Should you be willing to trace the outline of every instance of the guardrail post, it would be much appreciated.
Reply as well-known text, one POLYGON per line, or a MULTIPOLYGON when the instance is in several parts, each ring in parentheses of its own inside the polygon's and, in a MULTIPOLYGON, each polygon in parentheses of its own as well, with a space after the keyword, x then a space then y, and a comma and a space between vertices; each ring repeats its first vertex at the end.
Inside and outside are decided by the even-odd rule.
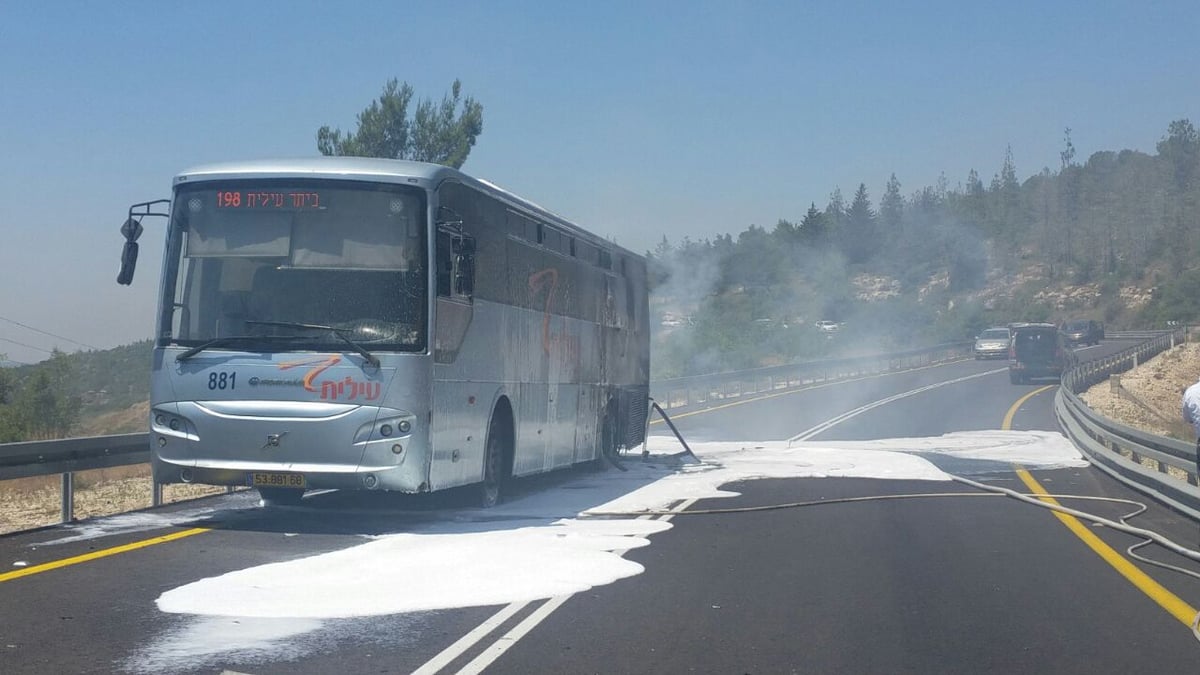
POLYGON ((63 524, 72 522, 74 518, 73 501, 73 472, 64 472, 61 476, 61 521, 63 524))
POLYGON ((157 507, 163 505, 163 484, 152 479, 152 506, 157 507))

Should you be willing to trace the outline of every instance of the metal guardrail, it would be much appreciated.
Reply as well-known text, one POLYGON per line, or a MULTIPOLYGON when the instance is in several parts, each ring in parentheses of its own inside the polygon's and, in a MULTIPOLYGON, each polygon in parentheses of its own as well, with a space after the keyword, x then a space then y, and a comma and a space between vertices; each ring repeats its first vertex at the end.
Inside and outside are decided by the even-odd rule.
POLYGON ((899 371, 965 357, 971 354, 973 342, 954 342, 927 348, 882 354, 810 362, 724 373, 669 379, 651 383, 651 396, 662 407, 669 410, 698 406, 714 405, 728 400, 761 393, 799 388, 832 381, 899 371))
MULTIPOLYGON (((142 464, 150 461, 149 433, 142 433, 0 444, 0 480, 61 474, 62 523, 71 522, 74 517, 74 473, 78 471, 142 464)), ((153 492, 153 506, 161 505, 161 490, 156 487, 153 492)))
POLYGON ((1079 363, 1065 373, 1055 399, 1055 411, 1061 425, 1069 438, 1085 453, 1095 466, 1120 481, 1163 502, 1194 519, 1200 520, 1200 470, 1195 444, 1145 432, 1108 419, 1096 413, 1078 397, 1079 393, 1115 374, 1125 372, 1186 339, 1185 328, 1169 332, 1159 331, 1137 345, 1110 356, 1079 363))

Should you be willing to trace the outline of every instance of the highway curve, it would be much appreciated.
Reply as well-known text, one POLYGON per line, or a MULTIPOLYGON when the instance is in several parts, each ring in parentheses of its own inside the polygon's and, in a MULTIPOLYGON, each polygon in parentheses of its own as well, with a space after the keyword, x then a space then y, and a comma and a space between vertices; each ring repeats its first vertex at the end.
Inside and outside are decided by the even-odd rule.
MULTIPOLYGON (((1124 549, 1138 539, 1109 528, 1069 522, 1046 510, 954 481, 843 477, 788 477, 745 480, 723 487, 738 496, 675 500, 671 509, 692 512, 763 506, 760 510, 655 516, 641 525, 648 545, 632 548, 621 557, 644 568, 581 591, 488 604, 370 615, 298 616, 315 607, 405 606, 396 588, 445 588, 449 594, 465 569, 480 571, 497 592, 552 574, 554 560, 527 559, 520 571, 505 566, 522 551, 501 551, 479 560, 479 547, 426 562, 422 579, 404 578, 421 537, 498 537, 547 527, 635 488, 638 477, 688 470, 665 459, 648 468, 628 456, 629 473, 575 471, 520 482, 509 502, 491 513, 470 508, 459 494, 413 497, 327 493, 310 496, 299 509, 264 509, 248 494, 235 494, 155 511, 0 537, 0 667, 5 673, 217 672, 270 673, 531 673, 825 673, 1196 672, 1200 644, 1186 617, 1200 605, 1200 580, 1129 559, 1124 549), (228 606, 279 617, 164 612, 156 602, 203 580, 218 595, 225 581, 252 574, 264 585, 286 578, 293 588, 255 603, 229 601, 228 606), (320 597, 327 575, 337 575, 355 549, 411 540, 360 573, 377 581, 351 597, 320 597), (853 500, 843 499, 956 492, 965 496, 853 500), (308 576, 285 577, 285 570, 312 563, 308 576)), ((1051 382, 1011 386, 1000 362, 963 362, 841 383, 676 415, 681 431, 700 448, 733 441, 749 457, 792 439, 805 445, 875 443, 1002 429, 1057 432, 1051 382)), ((936 469, 996 487, 1147 501, 1087 466, 1025 471, 1012 463, 920 454, 936 469)), ((1195 548, 1200 541, 1198 525, 1154 504, 1132 522, 1195 548)), ((1123 503, 1079 501, 1068 505, 1114 519, 1131 509, 1123 503)), ((1200 565, 1156 549, 1141 552, 1199 573, 1200 565)), ((1080 354, 1081 358, 1127 346, 1112 339, 1080 354)), ((655 447, 666 442, 663 424, 654 425, 655 447)))

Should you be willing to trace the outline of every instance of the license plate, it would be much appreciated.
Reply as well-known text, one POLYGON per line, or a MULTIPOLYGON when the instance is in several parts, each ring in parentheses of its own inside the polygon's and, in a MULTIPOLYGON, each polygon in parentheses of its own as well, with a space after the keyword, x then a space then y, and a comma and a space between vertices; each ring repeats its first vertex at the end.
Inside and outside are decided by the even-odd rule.
POLYGON ((262 472, 253 472, 248 475, 248 485, 255 487, 303 488, 307 487, 305 477, 301 474, 262 472))

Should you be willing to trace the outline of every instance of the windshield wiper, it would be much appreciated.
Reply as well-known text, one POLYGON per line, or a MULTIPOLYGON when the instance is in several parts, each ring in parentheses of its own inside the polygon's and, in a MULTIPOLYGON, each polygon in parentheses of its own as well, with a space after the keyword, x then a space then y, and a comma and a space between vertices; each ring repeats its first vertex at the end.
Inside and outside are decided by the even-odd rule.
POLYGON ((212 348, 250 341, 267 341, 273 339, 266 336, 237 335, 235 336, 226 336, 213 339, 196 346, 190 348, 176 356, 176 361, 182 361, 187 360, 205 350, 212 348))
POLYGON ((380 368, 380 362, 378 358, 362 346, 345 335, 343 330, 328 325, 281 321, 261 320, 246 320, 245 323, 249 325, 258 325, 297 328, 301 329, 330 331, 350 346, 359 354, 364 357, 369 364, 375 368, 380 368))

